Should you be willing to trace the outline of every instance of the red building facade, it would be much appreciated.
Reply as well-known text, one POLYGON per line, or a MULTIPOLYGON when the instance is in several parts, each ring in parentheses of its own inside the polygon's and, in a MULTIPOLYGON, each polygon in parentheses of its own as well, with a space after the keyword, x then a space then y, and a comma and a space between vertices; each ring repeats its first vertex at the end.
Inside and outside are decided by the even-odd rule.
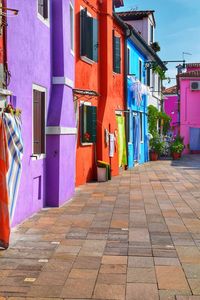
POLYGON ((74 94, 74 102, 77 119, 77 142, 76 165, 76 185, 80 185, 96 179, 96 166, 97 160, 102 160, 110 163, 111 167, 112 175, 117 175, 119 171, 118 144, 118 127, 116 119, 116 112, 123 114, 125 102, 124 95, 124 47, 125 33, 123 28, 113 14, 113 4, 117 6, 123 5, 122 1, 102 1, 92 0, 88 1, 84 0, 78 0, 75 5, 76 25, 75 39, 76 75, 74 94), (113 141, 111 146, 111 137, 113 141))

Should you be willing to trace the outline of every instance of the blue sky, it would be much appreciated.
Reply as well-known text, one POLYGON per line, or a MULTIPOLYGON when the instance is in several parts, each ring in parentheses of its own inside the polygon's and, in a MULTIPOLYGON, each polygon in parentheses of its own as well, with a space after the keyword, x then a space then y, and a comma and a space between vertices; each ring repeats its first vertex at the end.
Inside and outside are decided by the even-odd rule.
MULTIPOLYGON (((200 62, 200 0, 128 0, 124 0, 125 6, 121 10, 129 10, 131 9, 146 10, 150 9, 155 10, 156 26, 156 31, 155 40, 158 41, 161 47, 161 52, 158 53, 162 60, 182 60, 182 52, 187 52, 192 54, 191 56, 185 55, 186 62, 200 62)), ((175 77, 176 73, 175 64, 168 64, 167 66, 169 70, 167 74, 168 76, 175 77)))

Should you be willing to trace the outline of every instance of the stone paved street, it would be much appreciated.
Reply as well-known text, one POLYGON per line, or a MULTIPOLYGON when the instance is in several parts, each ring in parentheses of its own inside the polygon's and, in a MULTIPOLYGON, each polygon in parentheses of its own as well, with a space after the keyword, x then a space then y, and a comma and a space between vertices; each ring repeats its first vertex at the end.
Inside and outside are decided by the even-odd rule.
POLYGON ((200 300, 200 156, 193 155, 177 162, 165 161, 154 162, 138 167, 131 171, 125 171, 119 176, 106 183, 92 183, 77 189, 75 196, 70 203, 60 208, 46 209, 35 215, 13 231, 10 250, 0 252, 0 300, 5 299, 21 300, 26 299, 75 299, 162 300, 200 300))

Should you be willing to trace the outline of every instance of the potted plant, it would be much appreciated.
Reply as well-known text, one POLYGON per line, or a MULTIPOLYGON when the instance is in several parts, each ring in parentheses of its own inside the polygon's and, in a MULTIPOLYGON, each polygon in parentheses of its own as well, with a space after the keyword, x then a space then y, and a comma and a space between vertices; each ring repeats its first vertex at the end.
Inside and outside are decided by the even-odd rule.
POLYGON ((181 155, 184 149, 184 147, 183 138, 179 136, 177 136, 173 142, 171 144, 170 148, 171 154, 173 159, 176 160, 181 158, 181 155))
POLYGON ((164 147, 164 142, 162 141, 161 140, 158 136, 156 136, 152 138, 149 143, 150 147, 150 160, 152 161, 156 161, 161 154, 162 154, 164 147))

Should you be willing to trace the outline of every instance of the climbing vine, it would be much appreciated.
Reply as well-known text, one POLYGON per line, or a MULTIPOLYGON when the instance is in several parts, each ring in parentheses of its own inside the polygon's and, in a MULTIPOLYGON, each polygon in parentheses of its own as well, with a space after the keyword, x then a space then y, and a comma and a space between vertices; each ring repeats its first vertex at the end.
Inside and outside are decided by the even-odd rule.
POLYGON ((155 137, 158 135, 158 124, 160 124, 161 130, 163 135, 166 135, 170 127, 170 123, 171 119, 166 113, 162 112, 160 112, 157 108, 152 105, 149 105, 148 108, 148 117, 149 131, 152 136, 155 137))
POLYGON ((153 64, 152 68, 153 72, 158 74, 161 80, 163 80, 167 79, 165 73, 166 71, 161 68, 160 66, 155 63, 156 64, 153 64))

